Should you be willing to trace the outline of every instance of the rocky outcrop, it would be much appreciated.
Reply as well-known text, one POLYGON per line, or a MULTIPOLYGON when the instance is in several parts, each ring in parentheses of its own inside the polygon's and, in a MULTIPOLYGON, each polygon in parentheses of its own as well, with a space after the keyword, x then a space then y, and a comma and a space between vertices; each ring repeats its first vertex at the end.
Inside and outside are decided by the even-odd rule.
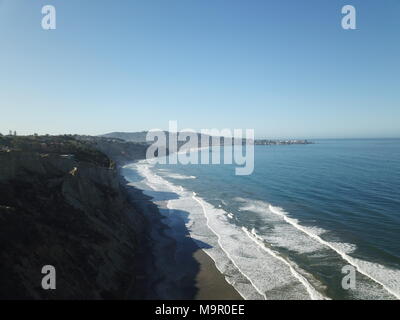
POLYGON ((0 299, 109 299, 126 297, 135 280, 135 260, 143 222, 141 216, 130 204, 123 188, 116 168, 111 165, 100 155, 94 152, 96 160, 90 161, 92 151, 84 153, 84 159, 76 154, 84 147, 80 144, 77 153, 68 155, 61 153, 66 148, 60 148, 60 152, 45 153, 36 151, 7 150, 0 153, 0 299), (44 265, 53 265, 56 269, 56 290, 43 290, 41 286, 42 277, 41 270, 44 265))

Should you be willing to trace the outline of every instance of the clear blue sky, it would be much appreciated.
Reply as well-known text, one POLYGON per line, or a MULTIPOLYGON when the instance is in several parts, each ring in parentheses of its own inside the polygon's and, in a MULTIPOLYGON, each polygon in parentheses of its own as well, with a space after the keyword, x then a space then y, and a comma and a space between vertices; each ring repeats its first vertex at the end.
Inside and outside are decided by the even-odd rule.
POLYGON ((166 129, 169 120, 178 120, 179 128, 255 128, 257 137, 286 138, 400 137, 400 0, 273 0, 0 0, 0 132, 5 133, 11 128, 22 134, 39 133, 64 133, 99 134, 114 131, 138 131, 153 128, 166 129), (341 7, 348 3, 357 8, 357 30, 347 32, 341 28, 341 7), (57 31, 41 30, 41 7, 49 3, 57 8, 57 31))

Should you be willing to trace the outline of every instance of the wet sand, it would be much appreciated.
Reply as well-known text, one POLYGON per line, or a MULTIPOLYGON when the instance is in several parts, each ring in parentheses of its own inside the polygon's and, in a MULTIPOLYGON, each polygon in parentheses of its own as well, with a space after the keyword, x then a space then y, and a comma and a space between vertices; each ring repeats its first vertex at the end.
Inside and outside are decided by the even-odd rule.
POLYGON ((142 191, 131 186, 127 186, 131 201, 134 206, 141 214, 145 221, 145 228, 139 249, 136 264, 137 276, 131 295, 131 299, 163 299, 168 300, 172 299, 195 300, 241 300, 242 298, 232 285, 228 283, 216 267, 214 262, 190 237, 187 231, 183 230, 184 226, 178 225, 179 232, 184 234, 173 238, 169 235, 175 231, 163 223, 163 217, 157 205, 151 201, 151 197, 144 195, 142 191))
POLYGON ((199 250, 195 252, 194 257, 200 265, 200 269, 196 277, 196 281, 198 289, 195 299, 198 300, 241 300, 243 299, 237 291, 225 280, 224 276, 220 273, 216 267, 214 262, 203 250, 199 249, 199 250))

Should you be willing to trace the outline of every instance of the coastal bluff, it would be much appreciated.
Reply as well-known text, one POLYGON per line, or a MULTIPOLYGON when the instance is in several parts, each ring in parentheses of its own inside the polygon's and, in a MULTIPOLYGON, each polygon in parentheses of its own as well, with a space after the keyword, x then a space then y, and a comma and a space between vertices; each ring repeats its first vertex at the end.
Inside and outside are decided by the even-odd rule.
MULTIPOLYGON (((120 299, 126 297, 135 282, 136 254, 140 241, 143 219, 141 215, 131 204, 121 181, 116 163, 90 143, 81 141, 72 136, 44 137, 0 137, 0 292, 0 299, 120 299), (57 290, 44 290, 41 286, 43 275, 41 271, 44 265, 52 265, 56 268, 57 290)), ((117 154, 117 148, 114 143, 113 153, 117 154)), ((135 152, 142 149, 136 146, 135 152)))

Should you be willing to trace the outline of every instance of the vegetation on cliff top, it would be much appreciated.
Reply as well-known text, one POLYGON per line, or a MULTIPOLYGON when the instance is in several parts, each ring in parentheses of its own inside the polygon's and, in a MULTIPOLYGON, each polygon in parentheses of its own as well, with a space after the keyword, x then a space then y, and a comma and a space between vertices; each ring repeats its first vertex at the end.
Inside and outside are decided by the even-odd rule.
POLYGON ((54 155, 58 155, 66 157, 72 157, 78 161, 82 161, 103 167, 112 167, 113 163, 105 154, 99 151, 87 142, 76 139, 76 136, 68 135, 63 135, 61 136, 0 136, 0 151, 5 152, 15 151, 26 152, 54 155))

